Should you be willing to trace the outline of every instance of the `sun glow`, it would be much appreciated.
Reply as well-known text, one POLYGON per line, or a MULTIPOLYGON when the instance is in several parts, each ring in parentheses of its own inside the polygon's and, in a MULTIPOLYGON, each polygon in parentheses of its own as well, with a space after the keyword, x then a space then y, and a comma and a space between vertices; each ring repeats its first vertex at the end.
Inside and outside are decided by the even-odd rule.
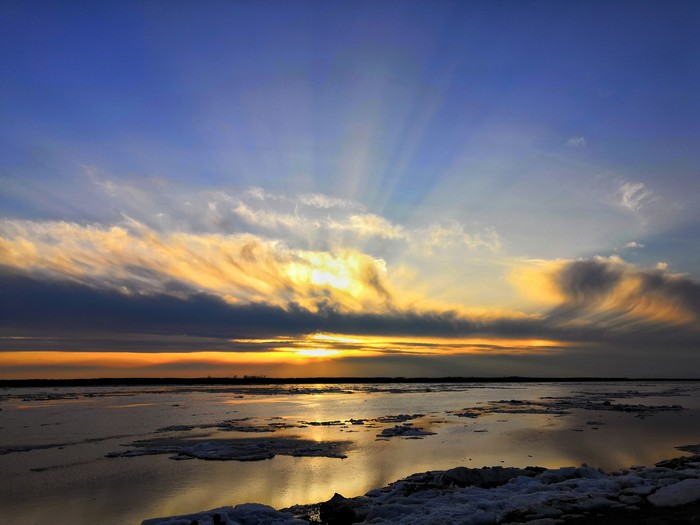
POLYGON ((307 357, 325 358, 330 357, 340 356, 341 352, 337 350, 330 349, 324 348, 313 348, 311 349, 307 349, 299 350, 295 353, 300 356, 307 357))
POLYGON ((357 272, 357 265, 355 261, 336 259, 325 253, 309 253, 306 257, 304 264, 296 263, 291 263, 286 267, 286 271, 289 277, 296 282, 307 283, 321 287, 328 286, 345 291, 356 291, 360 287, 360 283, 355 283, 355 275, 357 272))
POLYGON ((317 333, 312 335, 308 336, 308 338, 314 341, 324 341, 332 343, 363 343, 362 339, 354 337, 350 337, 334 334, 317 333))
POLYGON ((287 336, 277 338, 233 340, 262 348, 268 347, 275 350, 279 356, 292 354, 300 358, 308 357, 319 358, 341 358, 377 356, 384 354, 447 355, 455 355, 489 353, 542 353, 554 351, 566 347, 569 343, 554 340, 529 338, 509 339, 504 338, 470 337, 453 338, 443 337, 351 335, 323 333, 315 333, 295 338, 287 336))

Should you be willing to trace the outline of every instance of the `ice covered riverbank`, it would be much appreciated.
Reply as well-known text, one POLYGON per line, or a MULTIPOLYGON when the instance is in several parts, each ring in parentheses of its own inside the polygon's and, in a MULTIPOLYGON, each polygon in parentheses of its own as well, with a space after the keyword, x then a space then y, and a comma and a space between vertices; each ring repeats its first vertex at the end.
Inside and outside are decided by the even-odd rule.
MULTIPOLYGON (((144 520, 143 525, 243 525, 324 523, 328 525, 397 523, 406 524, 480 524, 528 523, 532 525, 553 525, 557 523, 588 523, 614 515, 617 522, 626 518, 632 520, 651 514, 662 516, 666 513, 674 513, 674 523, 692 523, 700 500, 700 454, 657 463, 655 467, 634 467, 609 474, 588 466, 547 469, 536 467, 521 468, 487 467, 476 469, 463 467, 415 474, 355 498, 345 498, 338 494, 326 502, 316 505, 298 505, 280 512, 264 505, 248 504, 222 508, 184 516, 144 520)), ((700 453, 700 445, 682 448, 695 454, 700 453)))

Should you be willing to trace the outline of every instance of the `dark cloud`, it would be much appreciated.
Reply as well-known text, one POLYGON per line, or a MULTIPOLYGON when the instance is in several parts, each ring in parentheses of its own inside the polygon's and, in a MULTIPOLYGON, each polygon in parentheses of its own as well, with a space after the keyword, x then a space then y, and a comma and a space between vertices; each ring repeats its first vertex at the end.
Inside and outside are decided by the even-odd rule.
POLYGON ((659 270, 654 272, 642 273, 639 275, 642 282, 640 288, 640 294, 645 295, 649 294, 662 296, 685 311, 690 312, 697 318, 700 319, 700 284, 686 277, 676 277, 670 278, 659 270))
POLYGON ((22 332, 38 330, 71 333, 107 331, 117 333, 135 333, 182 334, 207 337, 248 337, 268 335, 273 327, 278 334, 301 334, 300 327, 311 322, 313 316, 300 310, 289 313, 280 308, 262 305, 231 306, 213 295, 197 294, 183 296, 160 294, 125 294, 110 290, 103 290, 65 281, 48 281, 35 279, 10 270, 0 271, 0 291, 1 303, 0 326, 7 335, 22 335, 22 332))
MULTIPOLYGON (((384 313, 346 313, 338 310, 329 302, 314 313, 292 303, 286 308, 264 304, 231 305, 218 297, 174 286, 171 294, 128 294, 67 281, 27 275, 12 269, 0 268, 0 350, 166 351, 170 352, 204 350, 247 352, 273 350, 280 342, 266 344, 230 340, 283 337, 297 337, 317 332, 387 336, 535 338, 567 342, 625 345, 683 344, 689 347, 700 343, 700 332, 697 327, 700 316, 700 284, 687 278, 650 270, 641 270, 620 261, 602 260, 576 261, 563 266, 552 277, 565 301, 540 318, 478 320, 466 318, 453 311, 420 312, 388 310, 384 313)), ((491 348, 485 343, 481 348, 485 353, 496 352, 503 346, 491 348)), ((398 343, 392 348, 401 355, 402 344, 398 343)), ((426 354, 430 354, 432 347, 425 343, 426 354)), ((410 343, 414 351, 421 343, 410 343)))
POLYGON ((558 290, 564 298, 563 302, 550 312, 545 323, 569 330, 569 334, 579 333, 585 338, 612 339, 626 339, 630 341, 638 341, 651 336, 681 341, 700 341, 700 331, 697 326, 700 319, 700 283, 683 276, 671 274, 660 270, 649 270, 641 269, 614 259, 598 259, 586 261, 577 261, 567 264, 552 277, 558 290))
POLYGON ((566 297, 567 305, 583 304, 607 295, 620 282, 623 273, 622 268, 594 261, 576 261, 565 266, 559 274, 554 278, 559 289, 566 297))
MULTIPOLYGON (((166 350, 204 347, 211 348, 212 340, 195 338, 240 339, 286 335, 295 336, 316 332, 330 332, 352 334, 440 336, 445 337, 487 333, 516 337, 538 334, 538 323, 528 320, 501 320, 493 322, 482 322, 462 318, 452 311, 427 313, 389 311, 385 314, 342 313, 328 305, 314 313, 292 304, 286 309, 265 304, 231 305, 215 296, 205 294, 179 295, 139 295, 99 289, 66 281, 39 280, 5 268, 0 273, 0 329, 5 336, 34 336, 34 343, 41 343, 42 336, 47 349, 72 341, 79 346, 82 335, 93 341, 102 334, 107 347, 115 348, 120 346, 153 350, 162 343, 166 350), (170 336, 169 340, 126 339, 123 334, 157 334, 170 336), (62 342, 54 337, 60 336, 67 339, 62 342)), ((0 344, 7 349, 31 345, 6 339, 0 344)), ((242 350, 255 350, 242 345, 242 350)))

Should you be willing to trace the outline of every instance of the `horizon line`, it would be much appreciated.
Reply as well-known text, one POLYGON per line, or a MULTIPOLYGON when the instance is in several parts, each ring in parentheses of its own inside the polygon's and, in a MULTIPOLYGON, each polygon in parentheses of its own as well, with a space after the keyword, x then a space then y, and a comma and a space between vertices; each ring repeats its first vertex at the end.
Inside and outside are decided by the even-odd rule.
POLYGON ((443 376, 437 377, 419 376, 415 377, 397 376, 333 376, 299 377, 235 376, 214 377, 208 376, 199 378, 177 377, 133 377, 111 378, 106 377, 86 378, 54 378, 0 379, 0 388, 43 386, 132 386, 161 385, 253 385, 314 384, 321 383, 332 384, 355 383, 363 384, 376 383, 500 383, 565 382, 629 382, 636 381, 649 382, 653 381, 686 382, 700 381, 700 377, 683 377, 679 378, 659 377, 577 376, 544 377, 540 376, 443 376))

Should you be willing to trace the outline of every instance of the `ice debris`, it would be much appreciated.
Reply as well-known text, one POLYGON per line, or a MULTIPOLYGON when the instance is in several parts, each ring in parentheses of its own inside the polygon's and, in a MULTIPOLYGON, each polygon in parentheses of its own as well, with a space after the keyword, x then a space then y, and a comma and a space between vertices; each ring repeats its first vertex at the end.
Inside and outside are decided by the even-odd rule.
POLYGON ((291 513, 278 511, 269 506, 251 503, 238 505, 234 507, 223 507, 200 513, 163 518, 156 518, 143 521, 141 525, 306 525, 308 522, 294 518, 291 513))
POLYGON ((376 435, 379 437, 384 438, 391 437, 419 437, 437 434, 434 432, 426 431, 419 427, 415 427, 410 423, 404 423, 406 424, 397 425, 391 428, 384 428, 381 433, 376 435))
POLYGON ((572 409, 627 412, 643 418, 659 412, 674 411, 681 411, 685 409, 681 406, 676 404, 672 405, 652 405, 613 403, 611 399, 602 397, 586 398, 579 396, 571 396, 569 397, 544 397, 537 401, 513 399, 509 400, 490 401, 484 405, 465 408, 459 411, 449 411, 449 413, 459 417, 474 418, 490 414, 540 414, 560 416, 570 414, 572 409))
POLYGON ((659 466, 670 462, 663 462, 653 467, 637 467, 609 474, 588 466, 547 469, 539 467, 514 468, 486 467, 479 469, 459 467, 444 471, 431 471, 412 475, 359 497, 347 498, 337 493, 328 501, 314 505, 298 505, 278 511, 262 506, 241 506, 221 509, 184 517, 147 520, 142 525, 191 525, 196 520, 199 525, 223 523, 244 525, 268 523, 281 525, 307 523, 334 525, 357 523, 374 524, 415 524, 459 523, 465 525, 489 525, 521 523, 553 525, 591 516, 600 519, 608 514, 613 517, 623 515, 633 520, 650 512, 664 513, 666 509, 682 509, 684 505, 700 505, 700 455, 673 459, 674 468, 659 466), (219 513, 218 523, 212 516, 219 513))
MULTIPOLYGON (((458 523, 467 525, 512 523, 549 524, 562 523, 575 517, 608 512, 641 512, 640 508, 676 506, 700 502, 700 470, 697 466, 698 457, 680 458, 677 469, 661 467, 641 468, 609 474, 587 466, 552 469, 529 467, 524 469, 496 467, 477 469, 459 467, 445 471, 437 471, 415 474, 382 488, 371 491, 364 496, 347 499, 337 494, 330 500, 318 506, 322 523, 422 524, 435 523, 458 523), (336 519, 335 513, 341 513, 344 521, 336 519)), ((302 506, 289 508, 297 517, 311 513, 302 506)))
POLYGON ((349 444, 345 442, 338 442, 334 441, 322 442, 292 438, 279 438, 277 439, 229 439, 207 440, 151 440, 132 443, 133 448, 122 451, 111 452, 105 455, 110 458, 165 454, 172 454, 171 459, 181 460, 186 459, 219 460, 254 461, 270 459, 277 455, 285 455, 297 457, 326 457, 343 459, 347 457, 344 452, 349 444))
POLYGON ((658 507, 671 507, 688 504, 700 500, 700 479, 684 479, 684 480, 662 487, 657 491, 648 497, 649 502, 658 507))

